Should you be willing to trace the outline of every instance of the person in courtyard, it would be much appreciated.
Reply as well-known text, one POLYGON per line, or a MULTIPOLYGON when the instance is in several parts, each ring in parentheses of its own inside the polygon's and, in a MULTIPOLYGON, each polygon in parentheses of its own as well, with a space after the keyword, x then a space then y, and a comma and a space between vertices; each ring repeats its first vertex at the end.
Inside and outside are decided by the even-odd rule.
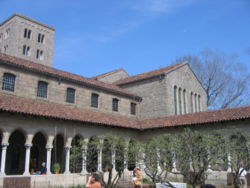
POLYGON ((101 183, 99 181, 99 175, 97 174, 92 174, 88 179, 88 181, 86 185, 86 188, 101 188, 101 183))
POLYGON ((239 170, 240 185, 241 188, 247 188, 247 181, 246 177, 247 173, 245 169, 241 167, 239 170))
POLYGON ((143 178, 141 170, 138 168, 134 168, 133 173, 133 180, 134 188, 142 188, 142 182, 143 178))
POLYGON ((46 163, 44 161, 42 164, 41 171, 41 175, 46 175, 47 173, 46 163))

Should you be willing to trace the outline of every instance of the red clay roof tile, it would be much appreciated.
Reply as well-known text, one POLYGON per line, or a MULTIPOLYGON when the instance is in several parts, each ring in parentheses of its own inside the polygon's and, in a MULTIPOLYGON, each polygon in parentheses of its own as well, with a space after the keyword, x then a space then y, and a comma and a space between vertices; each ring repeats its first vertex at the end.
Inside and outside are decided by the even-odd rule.
POLYGON ((139 74, 132 76, 130 76, 121 80, 118 80, 118 81, 113 84, 115 84, 119 86, 126 84, 143 80, 157 76, 163 74, 167 73, 178 68, 187 64, 187 62, 182 62, 184 63, 177 64, 170 66, 162 68, 147 72, 139 74))
POLYGON ((41 72, 39 73, 47 74, 63 79, 69 80, 95 88, 98 88, 106 90, 110 92, 116 93, 119 94, 132 98, 141 98, 137 96, 136 96, 117 86, 110 84, 102 82, 89 78, 88 78, 60 70, 47 66, 30 61, 15 57, 0 53, 0 63, 6 64, 26 69, 32 71, 41 72))

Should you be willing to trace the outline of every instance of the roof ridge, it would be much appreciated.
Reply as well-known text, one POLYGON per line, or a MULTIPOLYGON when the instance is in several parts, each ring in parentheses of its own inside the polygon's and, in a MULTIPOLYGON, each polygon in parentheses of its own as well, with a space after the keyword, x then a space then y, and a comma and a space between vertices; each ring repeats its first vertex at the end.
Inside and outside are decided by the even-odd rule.
POLYGON ((156 76, 164 73, 164 71, 168 71, 173 70, 182 66, 189 63, 185 62, 181 62, 183 63, 180 63, 163 67, 149 71, 134 75, 130 76, 126 78, 122 79, 119 80, 114 83, 116 85, 120 85, 125 84, 142 80, 149 78, 154 77, 156 76))
POLYGON ((127 73, 125 70, 126 69, 120 68, 116 69, 115 70, 100 74, 96 76, 90 77, 92 79, 96 79, 104 77, 109 75, 113 73, 120 72, 118 71, 123 71, 127 73))
POLYGON ((100 81, 89 78, 79 75, 64 71, 51 67, 33 62, 31 61, 16 57, 0 53, 0 60, 5 61, 9 64, 16 66, 22 67, 30 70, 39 72, 49 74, 56 77, 68 79, 73 81, 87 85, 92 87, 105 89, 111 92, 112 92, 135 98, 138 98, 138 96, 134 95, 119 87, 115 85, 107 83, 104 83, 100 81))
POLYGON ((37 24, 48 28, 54 31, 55 31, 55 28, 48 25, 40 22, 40 21, 35 20, 29 17, 16 13, 15 13, 9 17, 1 23, 0 22, 0 26, 4 25, 4 24, 16 16, 20 17, 21 18, 25 19, 31 22, 33 22, 37 24))

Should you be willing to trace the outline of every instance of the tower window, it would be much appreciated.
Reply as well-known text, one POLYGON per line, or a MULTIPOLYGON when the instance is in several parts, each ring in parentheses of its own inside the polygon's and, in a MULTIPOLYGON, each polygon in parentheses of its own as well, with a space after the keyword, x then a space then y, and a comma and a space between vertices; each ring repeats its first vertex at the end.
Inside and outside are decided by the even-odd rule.
POLYGON ((43 81, 39 81, 38 83, 37 94, 38 97, 47 98, 48 83, 47 83, 43 81))
POLYGON ((13 91, 14 91, 15 87, 15 80, 16 76, 12 74, 8 73, 4 73, 3 77, 2 90, 13 91))
POLYGON ((32 31, 26 28, 24 30, 24 38, 26 38, 31 39, 32 31))
POLYGON ((36 57, 37 59, 42 60, 43 60, 44 56, 43 55, 43 51, 41 50, 37 50, 36 57))
POLYGON ((115 98, 113 98, 112 103, 112 110, 114 111, 118 111, 118 104, 119 100, 115 98))
POLYGON ((91 107, 93 107, 98 108, 98 101, 99 95, 94 93, 92 93, 91 98, 91 107))
POLYGON ((44 35, 40 33, 38 35, 38 42, 40 43, 44 43, 44 35))
POLYGON ((23 45, 23 55, 28 56, 30 56, 31 52, 29 51, 31 51, 29 46, 23 45))
POLYGON ((71 88, 67 88, 66 101, 66 102, 73 103, 75 102, 75 89, 71 88))

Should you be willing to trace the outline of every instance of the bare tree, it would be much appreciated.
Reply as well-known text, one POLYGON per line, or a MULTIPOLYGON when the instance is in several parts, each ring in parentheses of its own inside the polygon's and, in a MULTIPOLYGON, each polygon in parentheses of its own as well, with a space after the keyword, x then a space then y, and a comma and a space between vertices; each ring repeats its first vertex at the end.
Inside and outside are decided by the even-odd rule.
POLYGON ((187 55, 177 58, 174 63, 180 62, 187 61, 197 76, 204 88, 206 92, 207 96, 207 106, 211 109, 216 109, 246 105, 248 102, 247 98, 249 98, 249 85, 250 75, 247 71, 246 67, 241 63, 237 61, 237 55, 233 54, 229 56, 210 50, 204 50, 198 55, 187 55))

